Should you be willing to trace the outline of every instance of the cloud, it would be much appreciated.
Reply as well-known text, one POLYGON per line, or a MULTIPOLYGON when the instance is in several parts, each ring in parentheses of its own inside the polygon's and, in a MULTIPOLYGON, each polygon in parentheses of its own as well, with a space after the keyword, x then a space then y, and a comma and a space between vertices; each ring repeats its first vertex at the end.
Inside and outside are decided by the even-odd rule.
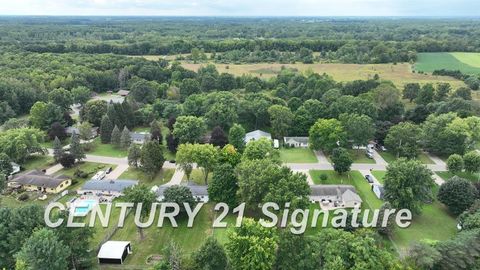
POLYGON ((459 0, 455 1, 437 0, 195 0, 191 1, 171 0, 13 0, 0 0, 1 7, 0 14, 15 15, 142 15, 208 16, 477 16, 480 9, 480 1, 474 0, 459 0))

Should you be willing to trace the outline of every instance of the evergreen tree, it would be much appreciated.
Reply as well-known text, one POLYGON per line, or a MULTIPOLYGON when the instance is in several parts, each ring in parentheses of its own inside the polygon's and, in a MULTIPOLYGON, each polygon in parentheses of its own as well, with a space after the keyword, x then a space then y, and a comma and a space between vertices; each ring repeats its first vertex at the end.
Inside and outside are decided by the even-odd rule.
POLYGON ((76 160, 80 161, 86 157, 84 150, 80 142, 80 139, 78 135, 74 132, 71 137, 70 152, 70 153, 76 160))
POLYGON ((55 137, 53 144, 53 154, 55 162, 59 162, 60 158, 63 156, 64 152, 61 141, 57 138, 59 137, 55 137))
POLYGON ((165 160, 163 153, 163 147, 155 141, 149 141, 144 144, 141 150, 141 163, 144 170, 148 174, 153 177, 162 167, 165 160))
POLYGON ((210 141, 210 143, 214 145, 214 146, 218 146, 221 148, 222 148, 228 143, 228 139, 225 133, 221 127, 220 126, 216 126, 212 131, 210 141))
POLYGON ((129 148, 128 151, 128 161, 129 165, 134 167, 137 168, 138 168, 139 162, 141 155, 141 151, 140 147, 136 144, 132 143, 129 148))
POLYGON ((125 126, 123 130, 122 131, 120 141, 120 145, 123 149, 127 149, 130 146, 132 138, 131 140, 131 137, 130 132, 126 126, 125 126))
POLYGON ((178 139, 174 137, 172 133, 169 133, 167 136, 166 140, 167 142, 167 146, 168 150, 172 153, 176 153, 179 144, 179 140, 178 139))
POLYGON ((121 145, 121 133, 117 125, 116 124, 111 134, 111 138, 110 140, 111 144, 115 146, 116 147, 120 147, 121 145))
POLYGON ((154 140, 160 143, 161 144, 163 144, 163 137, 161 131, 161 126, 159 122, 155 120, 151 122, 150 128, 151 140, 154 140))
POLYGON ((242 126, 238 124, 235 124, 230 128, 229 133, 228 140, 239 152, 243 152, 243 151, 245 147, 245 140, 244 142, 245 136, 245 130, 242 126))
POLYGON ((378 221, 376 228, 378 232, 379 233, 383 235, 391 236, 393 232, 395 224, 394 223, 394 218, 396 218, 392 215, 389 216, 385 226, 383 226, 383 222, 384 216, 386 210, 392 209, 392 207, 390 203, 389 202, 385 202, 381 207, 380 209, 378 221))
POLYGON ((112 132, 114 127, 112 122, 108 116, 106 115, 105 114, 102 118, 100 128, 100 132, 101 142, 105 144, 110 143, 111 137, 112 132))

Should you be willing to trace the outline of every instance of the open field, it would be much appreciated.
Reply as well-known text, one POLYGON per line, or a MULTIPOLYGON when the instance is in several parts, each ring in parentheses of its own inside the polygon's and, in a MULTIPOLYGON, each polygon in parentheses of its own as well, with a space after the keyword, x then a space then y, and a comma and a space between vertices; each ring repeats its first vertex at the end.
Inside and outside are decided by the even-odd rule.
MULTIPOLYGON (((424 74, 413 73, 411 69, 411 65, 406 63, 401 63, 396 65, 390 64, 346 64, 326 63, 304 64, 289 64, 267 63, 262 63, 258 64, 246 64, 242 65, 222 64, 216 64, 217 69, 221 72, 227 72, 238 76, 244 74, 249 74, 258 76, 264 78, 269 78, 274 76, 280 72, 282 67, 295 69, 301 72, 312 71, 320 74, 325 73, 331 75, 335 80, 342 81, 347 81, 371 79, 375 74, 379 74, 380 78, 393 81, 399 87, 403 87, 404 84, 417 82, 422 84, 429 83, 449 82, 454 88, 465 85, 460 81, 449 77, 441 76, 435 76, 424 74)), ((201 66, 206 64, 201 64, 183 63, 183 67, 196 71, 201 66)))
POLYGON ((452 70, 459 70, 464 73, 471 74, 480 74, 480 53, 419 53, 417 62, 415 65, 415 70, 420 71, 431 73, 435 70, 443 69, 452 70))
POLYGON ((318 161, 315 155, 311 149, 307 148, 284 148, 280 149, 280 158, 282 162, 287 163, 317 163, 318 161))

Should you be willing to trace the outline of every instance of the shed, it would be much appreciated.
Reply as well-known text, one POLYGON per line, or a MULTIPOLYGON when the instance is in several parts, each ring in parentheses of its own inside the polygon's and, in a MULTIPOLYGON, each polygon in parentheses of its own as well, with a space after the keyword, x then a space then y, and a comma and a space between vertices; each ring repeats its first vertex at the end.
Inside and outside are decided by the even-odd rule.
POLYGON ((123 264, 128 254, 132 254, 131 243, 128 241, 106 241, 101 247, 98 253, 97 257, 100 264, 123 264))
POLYGON ((123 97, 125 97, 129 95, 130 91, 126 90, 120 90, 116 93, 119 95, 123 97))

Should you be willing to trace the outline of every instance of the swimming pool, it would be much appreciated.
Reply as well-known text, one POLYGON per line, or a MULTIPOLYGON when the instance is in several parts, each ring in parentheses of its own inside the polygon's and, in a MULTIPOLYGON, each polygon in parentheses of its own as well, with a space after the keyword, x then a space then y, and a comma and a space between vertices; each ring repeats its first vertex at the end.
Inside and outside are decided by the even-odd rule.
POLYGON ((73 212, 74 216, 86 216, 89 212, 98 202, 95 200, 78 200, 76 201, 75 201, 73 206, 71 207, 74 209, 73 212))

